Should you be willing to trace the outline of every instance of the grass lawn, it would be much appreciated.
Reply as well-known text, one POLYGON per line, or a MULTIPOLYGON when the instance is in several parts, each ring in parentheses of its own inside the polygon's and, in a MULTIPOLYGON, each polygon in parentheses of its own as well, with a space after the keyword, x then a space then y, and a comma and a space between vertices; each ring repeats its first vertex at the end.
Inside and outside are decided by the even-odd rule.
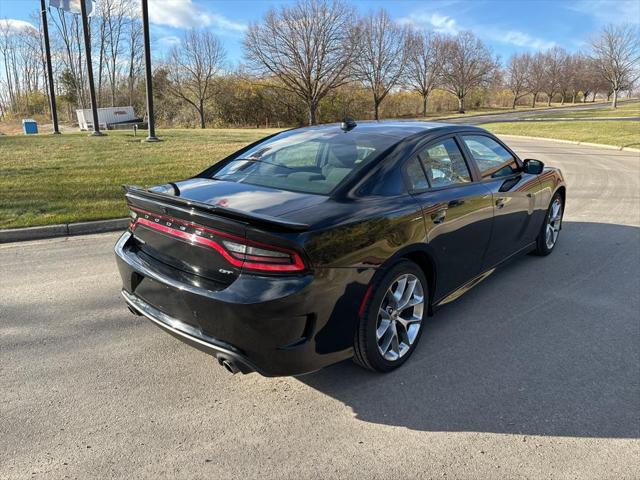
POLYGON ((548 122, 513 122, 486 124, 482 126, 496 134, 506 134, 569 140, 602 144, 640 148, 640 121, 624 121, 596 121, 564 122, 560 121, 548 122))
POLYGON ((610 107, 606 108, 591 110, 578 111, 562 113, 561 112, 555 113, 551 113, 538 116, 538 118, 584 118, 607 117, 636 117, 640 116, 640 103, 627 103, 620 105, 615 109, 610 107))
MULTIPOLYGON (((553 103, 549 106, 543 102, 539 102, 534 109, 529 105, 517 105, 515 110, 510 107, 492 108, 468 109, 462 114, 455 112, 438 112, 440 113, 432 112, 428 113, 426 117, 418 117, 426 119, 426 120, 456 118, 467 116, 483 115, 487 114, 504 113, 509 113, 521 111, 528 111, 535 112, 539 111, 543 112, 548 109, 564 107, 571 107, 581 104, 568 104, 562 105, 558 102, 553 103)), ((589 105, 596 105, 603 102, 599 101, 589 105)), ((549 114, 550 117, 553 114, 549 114)))
POLYGON ((66 133, 62 135, 0 136, 0 228, 22 227, 122 217, 127 215, 121 184, 151 185, 189 177, 245 145, 277 131, 276 129, 223 129, 183 130, 160 130, 157 135, 165 141, 158 143, 140 143, 145 133, 136 137, 130 132, 110 132, 104 137, 90 137, 85 133, 66 133))

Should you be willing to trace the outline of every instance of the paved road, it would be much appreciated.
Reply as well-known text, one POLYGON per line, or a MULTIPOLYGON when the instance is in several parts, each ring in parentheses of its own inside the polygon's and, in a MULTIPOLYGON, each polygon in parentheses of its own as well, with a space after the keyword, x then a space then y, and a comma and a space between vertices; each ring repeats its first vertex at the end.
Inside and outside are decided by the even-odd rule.
MULTIPOLYGON (((466 116, 439 120, 444 123, 477 125, 500 122, 508 122, 533 119, 538 116, 556 113, 567 113, 579 111, 586 111, 603 109, 610 107, 610 103, 604 103, 588 104, 579 104, 571 106, 551 108, 543 110, 518 110, 501 113, 466 116)), ((619 104, 638 102, 636 100, 631 100, 629 101, 620 101, 619 104)), ((605 118, 601 117, 590 120, 599 120, 605 118)))
POLYGON ((544 259, 528 256, 513 263, 440 312, 429 323, 413 358, 399 371, 383 376, 367 372, 348 362, 299 378, 266 379, 257 375, 231 376, 204 354, 187 347, 149 323, 128 313, 121 300, 111 247, 117 236, 110 234, 0 246, 0 478, 356 478, 471 478, 631 479, 640 477, 640 326, 640 159, 638 154, 549 142, 521 140, 510 142, 524 157, 536 157, 564 169, 570 187, 566 221, 556 252, 544 259))

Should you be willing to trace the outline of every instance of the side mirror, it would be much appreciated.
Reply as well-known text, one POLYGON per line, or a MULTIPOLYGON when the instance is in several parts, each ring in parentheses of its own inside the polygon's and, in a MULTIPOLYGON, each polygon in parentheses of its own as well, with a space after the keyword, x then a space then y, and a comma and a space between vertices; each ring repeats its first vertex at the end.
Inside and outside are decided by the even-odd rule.
POLYGON ((544 168, 544 162, 534 159, 525 159, 524 162, 524 172, 530 174, 537 175, 542 173, 544 168))

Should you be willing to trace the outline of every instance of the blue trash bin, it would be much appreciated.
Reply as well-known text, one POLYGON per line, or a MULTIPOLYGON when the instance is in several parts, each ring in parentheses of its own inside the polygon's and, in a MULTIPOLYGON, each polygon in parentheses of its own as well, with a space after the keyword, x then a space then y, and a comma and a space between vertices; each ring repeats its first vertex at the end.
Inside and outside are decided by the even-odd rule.
POLYGON ((37 123, 35 120, 31 119, 24 119, 22 120, 23 130, 25 135, 33 134, 37 134, 38 132, 37 123))

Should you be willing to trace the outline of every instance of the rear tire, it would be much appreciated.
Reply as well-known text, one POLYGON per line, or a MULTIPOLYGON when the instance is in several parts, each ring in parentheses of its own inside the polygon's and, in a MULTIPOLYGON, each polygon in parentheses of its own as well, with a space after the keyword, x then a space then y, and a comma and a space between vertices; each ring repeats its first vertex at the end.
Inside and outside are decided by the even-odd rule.
POLYGON ((428 284, 422 269, 416 264, 408 260, 402 260, 391 267, 374 280, 371 287, 372 291, 364 307, 359 323, 354 343, 355 356, 354 361, 365 368, 380 372, 389 372, 403 365, 414 351, 422 333, 424 320, 427 316, 428 306, 428 284))
POLYGON ((553 250, 558 240, 561 227, 564 210, 564 202, 561 194, 558 191, 553 197, 548 208, 544 221, 539 234, 536 240, 536 248, 534 252, 536 255, 543 256, 549 255, 553 250))

